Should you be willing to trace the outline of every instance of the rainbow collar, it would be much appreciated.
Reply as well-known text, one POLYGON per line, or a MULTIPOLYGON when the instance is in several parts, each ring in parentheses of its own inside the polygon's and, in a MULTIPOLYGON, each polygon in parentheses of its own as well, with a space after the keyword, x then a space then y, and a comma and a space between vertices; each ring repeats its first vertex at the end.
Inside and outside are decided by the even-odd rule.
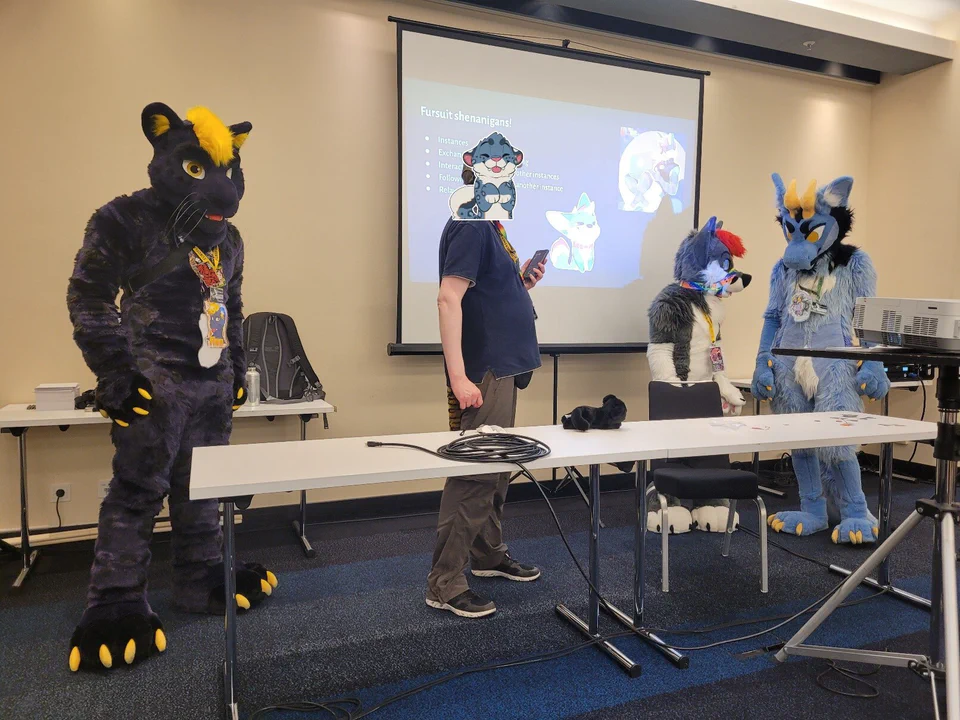
POLYGON ((679 281, 679 285, 684 288, 694 290, 702 293, 721 296, 727 294, 727 287, 738 277, 738 273, 728 273, 725 277, 718 282, 709 284, 695 281, 687 281, 683 280, 679 281))

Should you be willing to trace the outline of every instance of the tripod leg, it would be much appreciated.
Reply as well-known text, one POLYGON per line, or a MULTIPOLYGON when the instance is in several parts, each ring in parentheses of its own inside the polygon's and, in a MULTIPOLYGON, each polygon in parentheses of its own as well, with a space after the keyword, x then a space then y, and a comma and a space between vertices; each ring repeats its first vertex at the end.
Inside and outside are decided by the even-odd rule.
POLYGON ((942 542, 941 553, 943 597, 942 607, 943 613, 947 699, 947 717, 951 720, 960 719, 960 628, 958 622, 955 529, 955 520, 953 514, 945 513, 940 521, 942 542))
POLYGON ((788 657, 790 648, 802 644, 862 582, 922 520, 923 516, 914 511, 885 542, 870 555, 864 563, 860 566, 810 619, 786 644, 776 655, 777 661, 784 662, 788 657))

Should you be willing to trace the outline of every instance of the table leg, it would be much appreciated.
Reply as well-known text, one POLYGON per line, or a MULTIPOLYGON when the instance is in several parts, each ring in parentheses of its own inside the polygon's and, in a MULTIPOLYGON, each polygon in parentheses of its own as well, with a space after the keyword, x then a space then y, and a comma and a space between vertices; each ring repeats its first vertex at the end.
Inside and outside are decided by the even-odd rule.
MULTIPOLYGON (((758 488, 760 492, 782 498, 786 497, 787 492, 767 486, 761 485, 758 488)), ((752 472, 759 477, 760 471, 760 453, 754 451, 752 461, 752 472)), ((759 399, 754 398, 754 415, 758 417, 761 413, 761 403, 759 399)))
MULTIPOLYGON (((892 485, 893 449, 892 443, 881 444, 880 455, 880 478, 878 496, 878 544, 884 543, 890 535, 891 515, 893 489, 892 485)), ((891 583, 889 568, 889 559, 885 556, 877 567, 877 578, 864 577, 862 583, 872 588, 885 591, 888 595, 910 603, 923 609, 930 609, 932 603, 925 598, 895 587, 891 583)), ((831 563, 830 571, 837 574, 849 576, 853 571, 831 563)))
MULTIPOLYGON (((589 473, 590 485, 590 511, 591 519, 588 575, 592 586, 589 590, 588 612, 587 621, 583 620, 563 604, 556 605, 556 612, 589 639, 596 640, 601 636, 599 630, 599 620, 600 598, 598 593, 600 588, 599 567, 599 543, 600 525, 599 521, 600 481, 600 465, 591 465, 589 473)), ((632 679, 641 675, 641 667, 608 641, 598 641, 597 646, 622 667, 632 679)))
POLYGON ((689 667, 689 658, 681 654, 656 635, 646 629, 643 623, 645 572, 645 542, 647 515, 647 461, 639 461, 635 471, 635 488, 637 513, 635 531, 634 609, 632 618, 614 606, 608 604, 602 608, 614 619, 633 631, 650 646, 659 652, 678 668, 685 669, 689 667))
MULTIPOLYGON (((316 552, 306 535, 307 519, 307 494, 306 490, 301 490, 300 494, 299 511, 299 519, 292 522, 293 528, 302 547, 304 553, 307 558, 315 558, 316 552)), ((309 416, 300 416, 300 441, 306 441, 306 426, 309 416)), ((325 427, 327 427, 326 418, 324 415, 325 427)))
POLYGON ((223 527, 224 545, 223 560, 225 580, 225 650, 224 673, 224 695, 225 711, 227 720, 239 720, 239 708, 235 690, 236 667, 237 663, 236 638, 237 608, 236 604, 235 543, 235 527, 234 520, 235 506, 233 500, 225 500, 223 504, 223 527))
POLYGON ((13 583, 13 588, 20 588, 23 584, 34 567, 40 551, 31 549, 29 533, 26 451, 26 428, 19 428, 11 432, 18 439, 20 482, 21 516, 21 543, 18 551, 22 558, 22 569, 13 583))

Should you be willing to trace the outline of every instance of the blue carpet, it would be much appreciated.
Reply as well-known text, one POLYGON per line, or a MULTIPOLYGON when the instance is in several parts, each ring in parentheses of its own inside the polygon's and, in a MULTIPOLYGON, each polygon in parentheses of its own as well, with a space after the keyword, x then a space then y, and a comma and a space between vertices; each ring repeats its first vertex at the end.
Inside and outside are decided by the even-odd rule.
MULTIPOLYGON (((281 701, 359 696, 366 706, 454 670, 564 648, 583 640, 552 611, 557 601, 585 613, 587 587, 570 560, 542 503, 508 504, 505 528, 514 556, 537 563, 545 572, 541 581, 525 584, 473 579, 474 588, 495 598, 500 611, 490 620, 467 621, 427 608, 422 600, 435 526, 434 516, 311 527, 317 559, 305 560, 288 533, 240 533, 242 558, 265 563, 280 575, 280 586, 265 606, 239 620, 240 698, 244 713, 281 701)), ((768 654, 740 660, 733 654, 788 638, 799 621, 770 636, 692 654, 690 670, 678 671, 633 637, 615 643, 643 665, 643 676, 632 681, 595 647, 548 663, 465 676, 383 709, 373 719, 439 718, 445 719, 570 718, 611 720, 653 713, 663 717, 741 717, 763 713, 787 717, 816 717, 847 705, 813 684, 822 662, 795 660, 779 666, 768 654)), ((170 608, 168 547, 158 538, 151 576, 151 600, 168 628, 169 651, 141 665, 100 674, 71 674, 66 670, 67 640, 82 609, 90 545, 52 548, 22 592, 9 591, 15 563, 0 563, 0 718, 219 718, 222 619, 179 615, 170 608)), ((691 627, 798 610, 833 587, 839 579, 818 566, 770 547, 770 594, 760 595, 757 540, 742 532, 735 535, 730 559, 719 557, 719 534, 693 533, 671 539, 672 593, 659 592, 659 542, 648 543, 647 620, 655 626, 691 627)), ((884 596, 838 612, 811 640, 824 644, 889 647, 925 653, 927 615, 884 596)), ((633 548, 631 493, 604 495, 601 564, 603 593, 618 606, 629 609, 633 548)), ((849 701, 874 717, 929 717, 932 707, 929 690, 907 670, 883 669, 879 699, 849 701)), ((899 586, 923 594, 929 593, 930 533, 926 526, 912 534, 893 557, 892 570, 899 586)), ((826 534, 801 539, 771 534, 771 538, 820 560, 855 567, 869 550, 832 545, 826 534)), ((585 564, 587 516, 582 504, 568 500, 558 503, 559 514, 575 551, 585 564)), ((894 518, 902 518, 929 488, 897 484, 894 518)), ((758 630, 752 626, 710 635, 674 637, 677 644, 694 645, 758 630)), ((758 519, 741 508, 742 525, 756 528, 758 519)), ((270 716, 292 720, 311 716, 288 712, 270 716)), ((604 632, 620 630, 605 618, 604 632)), ((770 502, 773 510, 796 501, 770 502)))

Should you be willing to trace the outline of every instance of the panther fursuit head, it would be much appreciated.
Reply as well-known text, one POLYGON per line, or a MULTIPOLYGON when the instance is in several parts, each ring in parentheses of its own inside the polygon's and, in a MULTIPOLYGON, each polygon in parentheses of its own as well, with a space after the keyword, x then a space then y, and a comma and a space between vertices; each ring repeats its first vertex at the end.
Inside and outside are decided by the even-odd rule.
POLYGON ((783 258, 784 265, 792 270, 807 271, 813 269, 816 260, 822 256, 829 256, 833 264, 845 266, 856 248, 840 244, 852 228, 853 213, 848 204, 853 182, 851 177, 841 177, 818 189, 816 179, 811 182, 802 196, 798 196, 796 179, 786 186, 780 176, 774 172, 772 179, 775 187, 778 212, 776 221, 781 225, 787 245, 783 258))
POLYGON ((752 279, 749 274, 738 272, 734 267, 734 258, 742 258, 746 251, 741 240, 737 235, 722 229, 722 221, 718 221, 714 216, 698 231, 692 231, 682 242, 676 253, 674 275, 676 281, 684 287, 720 297, 726 297, 745 288, 752 279))
POLYGON ((183 120, 169 107, 162 103, 152 103, 142 110, 141 123, 144 134, 153 146, 154 155, 147 168, 151 184, 164 201, 175 209, 170 228, 182 237, 191 236, 206 247, 219 244, 227 234, 226 220, 234 216, 244 192, 244 178, 240 163, 239 151, 252 128, 251 122, 241 122, 227 127, 209 109, 198 107, 189 110, 183 120))
POLYGON ((517 149, 500 133, 494 132, 480 141, 475 147, 463 154, 463 164, 473 172, 474 180, 472 187, 462 187, 453 193, 450 200, 450 208, 454 219, 465 220, 511 220, 516 203, 516 189, 512 179, 523 160, 523 153, 517 149))

